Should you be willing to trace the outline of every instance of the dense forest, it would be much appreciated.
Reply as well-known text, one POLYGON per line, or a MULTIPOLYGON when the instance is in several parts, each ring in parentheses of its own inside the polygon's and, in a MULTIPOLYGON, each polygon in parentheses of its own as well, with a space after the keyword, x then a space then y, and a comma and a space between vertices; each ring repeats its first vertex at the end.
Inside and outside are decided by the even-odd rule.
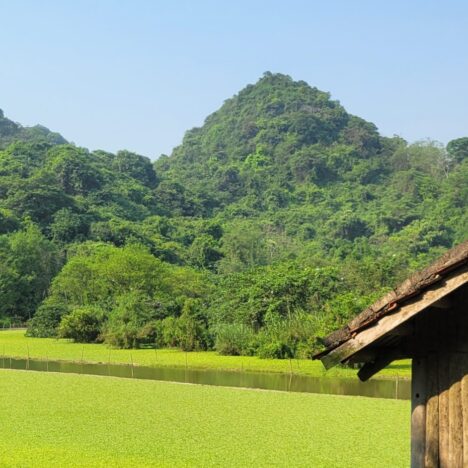
POLYGON ((461 137, 445 145, 429 140, 410 144, 399 137, 381 137, 375 125, 349 113, 326 93, 285 75, 266 73, 256 84, 247 86, 206 119, 202 127, 188 130, 181 145, 155 161, 128 151, 113 153, 80 148, 42 126, 23 127, 0 115, 0 324, 27 323, 29 336, 58 336, 84 342, 103 342, 116 347, 177 346, 185 350, 215 349, 224 354, 247 354, 268 357, 309 357, 319 345, 316 337, 339 325, 405 277, 468 236, 468 137, 461 137))

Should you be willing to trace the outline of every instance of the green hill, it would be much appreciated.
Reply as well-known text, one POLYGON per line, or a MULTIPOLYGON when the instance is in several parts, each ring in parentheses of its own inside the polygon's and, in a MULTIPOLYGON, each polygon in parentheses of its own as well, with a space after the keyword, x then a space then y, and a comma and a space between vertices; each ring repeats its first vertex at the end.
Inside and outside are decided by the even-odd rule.
POLYGON ((315 337, 342 323, 378 295, 450 247, 468 237, 468 137, 451 141, 446 147, 430 140, 409 144, 399 137, 382 137, 374 125, 349 113, 327 93, 282 74, 266 73, 257 83, 247 86, 207 118, 203 126, 187 132, 181 145, 152 164, 147 158, 124 150, 116 154, 79 148, 40 127, 24 128, 0 116, 0 213, 0 291, 4 299, 0 305, 0 319, 22 321, 34 316, 29 333, 36 336, 61 335, 80 341, 103 341, 125 347, 148 345, 177 346, 187 350, 213 348, 227 354, 255 354, 267 357, 308 356, 316 346, 315 337))
MULTIPOLYGON (((356 255, 359 259, 369 248, 381 256, 384 250, 413 257, 446 248, 468 236, 466 212, 466 160, 463 156, 453 157, 437 142, 425 141, 410 145, 399 137, 389 138, 380 136, 374 124, 347 113, 339 103, 330 99, 329 95, 284 75, 267 73, 254 85, 249 85, 206 119, 203 127, 190 130, 170 157, 161 157, 155 164, 162 186, 176 188, 193 203, 186 209, 200 216, 220 218, 228 231, 230 223, 251 224, 264 242, 276 245, 282 241, 280 256, 298 254, 298 250, 308 257, 319 254, 341 258, 356 255)), ((168 199, 169 211, 185 211, 176 202, 172 208, 168 199)), ((268 258, 254 260, 252 264, 269 263, 268 258)), ((466 139, 460 139, 463 147, 468 148, 466 139)), ((277 257, 278 252, 270 252, 269 256, 277 257)))
POLYGON ((156 166, 166 179, 196 193, 202 203, 201 210, 210 213, 244 198, 253 197, 251 204, 262 210, 284 206, 294 202, 290 197, 297 187, 306 183, 327 184, 340 178, 342 167, 333 167, 330 159, 342 158, 349 168, 382 152, 382 142, 374 125, 347 113, 339 103, 330 99, 329 95, 300 81, 296 82, 284 75, 267 73, 254 85, 249 85, 207 118, 202 128, 195 128, 186 133, 182 145, 176 148, 170 157, 162 157, 156 162, 156 166))
POLYGON ((52 132, 44 126, 38 125, 31 127, 24 127, 10 120, 4 116, 4 112, 0 108, 0 148, 4 148, 14 141, 42 142, 52 144, 63 144, 68 142, 59 134, 52 132))

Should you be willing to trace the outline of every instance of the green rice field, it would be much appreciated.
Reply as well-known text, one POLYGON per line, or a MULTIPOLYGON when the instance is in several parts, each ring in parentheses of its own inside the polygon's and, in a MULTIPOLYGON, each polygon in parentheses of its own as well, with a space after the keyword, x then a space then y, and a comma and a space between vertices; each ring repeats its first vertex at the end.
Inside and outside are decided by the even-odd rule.
POLYGON ((237 389, 79 375, 0 370, 0 467, 88 466, 93 467, 182 467, 186 466, 259 467, 283 466, 294 467, 408 467, 410 402, 378 399, 237 389))
MULTIPOLYGON (((82 344, 74 343, 68 340, 47 338, 26 338, 24 330, 6 330, 0 332, 0 354, 15 357, 27 357, 44 359, 129 364, 164 367, 187 367, 199 369, 212 369, 238 371, 290 373, 322 377, 355 377, 357 372, 353 369, 338 367, 325 371, 320 361, 291 359, 293 360, 261 359, 257 357, 235 356, 223 356, 213 352, 192 352, 186 353, 176 349, 143 349, 133 350, 111 349, 102 344, 82 344)), ((397 377, 410 378, 410 360, 396 362, 379 373, 377 377, 388 378, 397 377)))

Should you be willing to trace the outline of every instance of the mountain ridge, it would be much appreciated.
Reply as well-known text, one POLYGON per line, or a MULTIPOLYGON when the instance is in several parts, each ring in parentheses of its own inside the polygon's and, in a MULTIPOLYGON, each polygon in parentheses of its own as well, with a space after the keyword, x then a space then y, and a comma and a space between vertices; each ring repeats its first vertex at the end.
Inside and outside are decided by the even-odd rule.
POLYGON ((41 125, 37 125, 29 127, 25 127, 5 117, 4 111, 0 108, 0 149, 3 149, 13 142, 18 141, 40 142, 57 145, 68 143, 66 139, 62 137, 59 133, 50 131, 48 128, 41 125))

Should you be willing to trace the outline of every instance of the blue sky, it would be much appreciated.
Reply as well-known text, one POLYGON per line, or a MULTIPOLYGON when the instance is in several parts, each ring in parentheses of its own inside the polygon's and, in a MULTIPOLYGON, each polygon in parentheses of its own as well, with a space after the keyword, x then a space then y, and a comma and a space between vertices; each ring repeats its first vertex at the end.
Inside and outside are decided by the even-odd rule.
POLYGON ((178 145, 187 129, 201 125, 205 117, 247 84, 255 82, 265 71, 281 72, 329 92, 351 112, 375 123, 384 135, 398 134, 412 141, 429 137, 444 142, 468 134, 468 0, 391 0, 308 0, 164 1, 152 0, 60 0, 0 0, 1 37, 0 42, 0 106, 9 118, 27 125, 40 123, 60 132, 68 139, 81 146, 112 151, 129 149, 154 158, 178 145))

